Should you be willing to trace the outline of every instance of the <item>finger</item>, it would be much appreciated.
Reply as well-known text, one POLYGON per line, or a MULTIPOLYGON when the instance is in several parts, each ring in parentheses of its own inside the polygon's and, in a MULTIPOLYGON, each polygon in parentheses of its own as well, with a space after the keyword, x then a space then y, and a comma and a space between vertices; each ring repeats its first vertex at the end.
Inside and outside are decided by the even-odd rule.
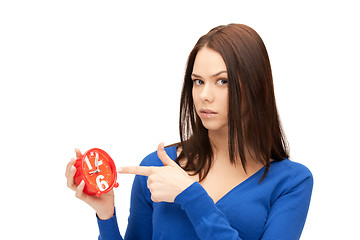
POLYGON ((83 192, 85 185, 85 183, 83 179, 77 187, 75 191, 75 196, 83 201, 88 204, 89 204, 90 206, 93 201, 94 196, 91 196, 83 192))
POLYGON ((174 166, 179 166, 169 157, 164 148, 164 144, 163 142, 158 145, 158 147, 157 152, 158 156, 162 162, 163 162, 164 166, 169 166, 167 165, 174 166))
POLYGON ((67 179, 67 185, 70 189, 74 190, 76 189, 76 185, 74 181, 74 177, 76 172, 76 168, 73 166, 71 166, 67 179))
POLYGON ((85 185, 85 183, 83 179, 77 187, 76 186, 75 192, 75 196, 80 199, 82 199, 84 194, 83 192, 85 185))
POLYGON ((70 172, 71 167, 74 166, 75 162, 75 160, 73 157, 67 165, 65 173, 65 177, 67 178, 70 172))
POLYGON ((81 151, 77 148, 75 148, 76 157, 77 159, 82 157, 81 151))
POLYGON ((132 174, 140 175, 144 176, 148 176, 153 173, 154 167, 138 166, 125 166, 127 167, 122 167, 117 170, 119 173, 132 174))

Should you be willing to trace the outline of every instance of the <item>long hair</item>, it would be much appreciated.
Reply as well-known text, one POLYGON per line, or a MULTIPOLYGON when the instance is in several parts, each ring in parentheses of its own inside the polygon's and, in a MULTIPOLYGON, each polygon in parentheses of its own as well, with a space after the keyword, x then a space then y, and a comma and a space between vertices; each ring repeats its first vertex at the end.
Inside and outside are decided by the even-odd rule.
POLYGON ((191 172, 195 175, 199 174, 200 182, 206 177, 213 163, 213 153, 207 130, 202 124, 200 119, 195 110, 192 94, 193 83, 191 79, 195 59, 199 50, 206 46, 220 53, 226 65, 228 77, 229 104, 228 109, 228 141, 230 162, 234 164, 241 162, 246 173, 246 162, 245 151, 251 149, 250 153, 252 157, 259 161, 266 167, 261 180, 265 177, 269 169, 271 159, 279 161, 289 157, 287 142, 282 130, 276 106, 270 62, 266 48, 260 36, 250 27, 240 24, 231 24, 216 27, 200 38, 189 55, 181 94, 179 127, 182 151, 176 160, 179 164, 181 159, 187 158, 183 169, 191 172))

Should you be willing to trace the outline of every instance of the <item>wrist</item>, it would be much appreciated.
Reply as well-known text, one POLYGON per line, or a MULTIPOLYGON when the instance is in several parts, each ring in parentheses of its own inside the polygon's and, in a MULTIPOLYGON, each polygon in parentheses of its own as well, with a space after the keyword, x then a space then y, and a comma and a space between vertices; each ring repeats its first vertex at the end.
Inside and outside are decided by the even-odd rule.
POLYGON ((96 212, 97 217, 101 220, 107 220, 113 217, 114 215, 114 209, 113 207, 110 211, 110 209, 97 211, 96 212))
POLYGON ((195 181, 195 180, 189 178, 188 181, 184 182, 180 190, 182 190, 179 192, 182 192, 192 185, 195 181))

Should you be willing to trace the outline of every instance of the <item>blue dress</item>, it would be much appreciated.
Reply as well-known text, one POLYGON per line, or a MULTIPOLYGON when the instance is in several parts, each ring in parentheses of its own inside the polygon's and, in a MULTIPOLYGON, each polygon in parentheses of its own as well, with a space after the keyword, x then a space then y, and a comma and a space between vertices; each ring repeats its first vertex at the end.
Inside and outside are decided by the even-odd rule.
MULTIPOLYGON (((299 239, 305 222, 310 202, 313 184, 313 178, 311 172, 304 166, 287 159, 271 162, 269 171, 263 181, 259 183, 265 168, 263 168, 235 187, 218 201, 215 203, 200 184, 195 182, 176 197, 174 203, 163 202, 159 203, 152 202, 150 192, 147 186, 147 177, 135 175, 131 196, 130 214, 124 239, 129 240, 185 240, 214 240, 256 240, 291 240, 299 239)), ((119 232, 115 213, 112 218, 105 220, 97 219, 100 233, 99 239, 103 240, 118 239, 123 239, 119 232)), ((163 166, 162 161, 158 158, 157 153, 153 152, 142 161, 141 166, 163 166)), ((172 159, 177 158, 176 147, 169 147, 165 150, 172 159)))

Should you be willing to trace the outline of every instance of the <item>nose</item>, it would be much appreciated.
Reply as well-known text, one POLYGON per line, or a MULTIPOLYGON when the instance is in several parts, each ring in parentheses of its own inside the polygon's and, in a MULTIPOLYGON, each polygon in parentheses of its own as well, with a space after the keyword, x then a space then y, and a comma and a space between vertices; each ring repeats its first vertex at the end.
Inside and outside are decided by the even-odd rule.
POLYGON ((203 101, 209 102, 213 102, 214 100, 214 91, 213 87, 209 84, 204 84, 200 94, 200 99, 203 101))

